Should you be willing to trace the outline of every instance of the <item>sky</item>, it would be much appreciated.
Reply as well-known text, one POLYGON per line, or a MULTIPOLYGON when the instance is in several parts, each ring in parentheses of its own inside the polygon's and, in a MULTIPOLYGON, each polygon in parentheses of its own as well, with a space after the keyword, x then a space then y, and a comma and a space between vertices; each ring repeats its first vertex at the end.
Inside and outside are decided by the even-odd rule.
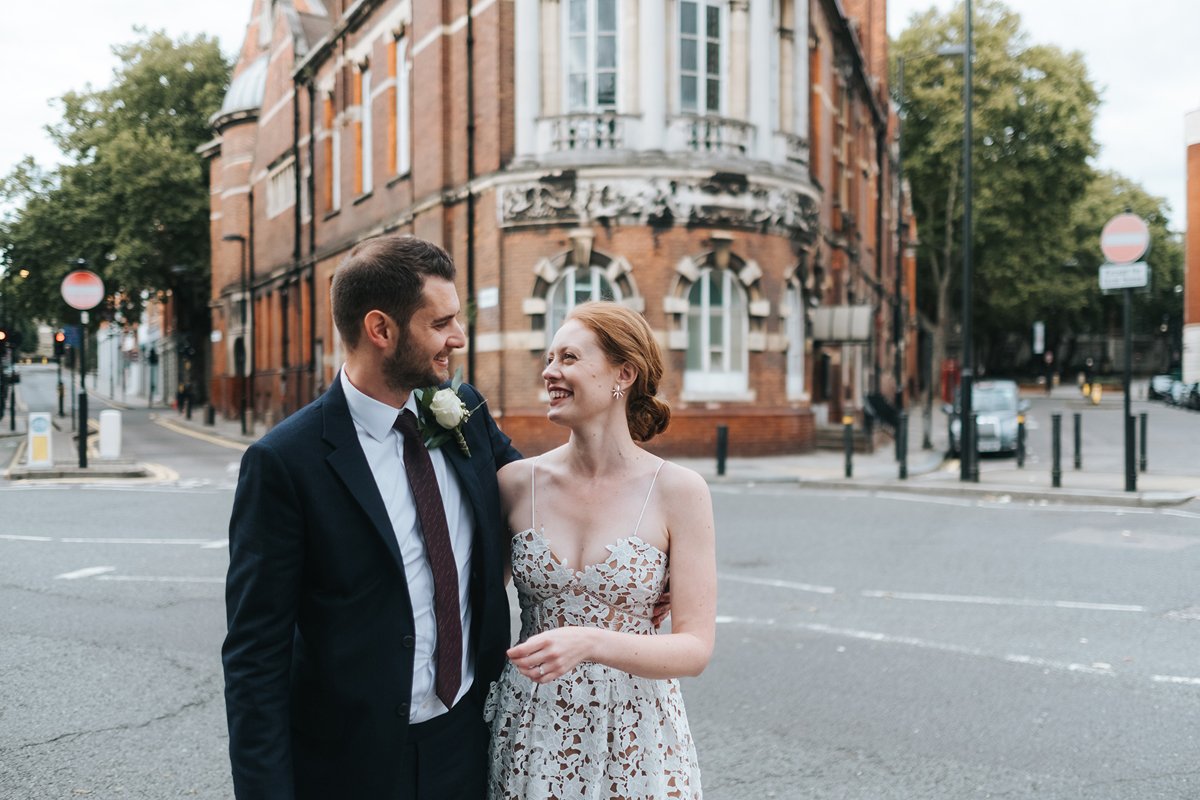
MULTIPOLYGON (((1031 41, 1083 51, 1091 75, 1103 97, 1094 133, 1101 147, 1096 166, 1117 171, 1140 183, 1151 193, 1169 199, 1175 229, 1183 229, 1185 216, 1183 115, 1200 106, 1200 49, 1194 42, 1200 27, 1200 0, 1007 0, 1008 6, 1019 13, 1031 41)), ((7 174, 20 159, 31 154, 42 164, 55 164, 59 155, 43 129, 60 118, 60 107, 47 102, 71 89, 107 85, 117 64, 110 45, 134 40, 134 25, 164 30, 173 37, 202 32, 218 36, 227 55, 240 47, 252 0, 107 0, 56 0, 52 36, 30 34, 48 29, 44 3, 7 3, 0 32, 0 74, 11 76, 5 82, 6 119, 0 134, 0 175, 7 174)), ((888 29, 893 37, 903 30, 911 13, 936 6, 945 11, 952 0, 889 0, 888 29)))

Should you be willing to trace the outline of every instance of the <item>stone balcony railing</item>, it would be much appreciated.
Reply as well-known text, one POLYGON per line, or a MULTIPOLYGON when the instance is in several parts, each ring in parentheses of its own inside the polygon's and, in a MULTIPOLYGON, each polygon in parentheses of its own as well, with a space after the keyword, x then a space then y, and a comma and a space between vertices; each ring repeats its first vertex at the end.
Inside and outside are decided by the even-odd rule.
POLYGON ((608 112, 583 114, 571 114, 540 119, 538 124, 539 150, 542 154, 586 151, 597 155, 599 151, 611 151, 637 148, 636 135, 640 118, 608 112), (633 141, 629 140, 633 133, 633 141))
POLYGON ((689 151, 702 154, 736 158, 754 158, 755 127, 751 123, 715 116, 683 116, 669 119, 667 135, 667 149, 671 151, 689 151))

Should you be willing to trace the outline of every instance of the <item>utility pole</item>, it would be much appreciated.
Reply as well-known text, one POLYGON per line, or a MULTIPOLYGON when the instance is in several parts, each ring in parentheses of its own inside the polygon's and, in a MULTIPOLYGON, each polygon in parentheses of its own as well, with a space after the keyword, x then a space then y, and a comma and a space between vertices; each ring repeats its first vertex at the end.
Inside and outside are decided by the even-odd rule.
POLYGON ((964 422, 971 419, 973 374, 972 331, 972 142, 972 70, 973 48, 972 25, 972 0, 965 0, 964 73, 964 126, 963 149, 964 169, 963 267, 962 278, 962 347, 961 400, 962 440, 963 456, 960 461, 960 481, 977 480, 977 473, 972 470, 976 447, 975 432, 964 422))

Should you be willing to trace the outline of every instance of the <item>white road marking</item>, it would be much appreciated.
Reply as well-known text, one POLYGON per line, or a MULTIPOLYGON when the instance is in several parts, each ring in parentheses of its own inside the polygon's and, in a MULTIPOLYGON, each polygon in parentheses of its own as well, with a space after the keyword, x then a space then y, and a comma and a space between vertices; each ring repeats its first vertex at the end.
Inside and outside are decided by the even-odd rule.
POLYGON ((48 542, 53 540, 49 537, 25 536, 15 535, 6 535, 0 534, 0 539, 20 541, 41 541, 48 542))
POLYGON ((1006 598, 979 596, 967 596, 921 593, 897 592, 881 590, 865 590, 860 593, 865 597, 908 600, 1030 607, 1052 607, 1103 611, 1146 612, 1146 607, 1138 605, 1109 604, 1069 601, 1050 601, 1016 598, 1006 598))
POLYGON ((751 584, 793 589, 801 591, 823 594, 834 594, 836 590, 832 587, 772 579, 747 577, 718 573, 718 579, 751 584))
POLYGON ((132 544, 155 545, 181 545, 204 546, 216 544, 212 539, 151 539, 119 538, 62 538, 60 542, 67 543, 102 544, 132 544))
POLYGON ((227 580, 223 577, 169 577, 147 576, 103 575, 96 580, 113 581, 154 582, 159 582, 166 583, 170 582, 191 583, 214 583, 224 584, 227 580))
POLYGON ((1200 678, 1195 678, 1176 676, 1154 675, 1151 679, 1156 682, 1200 686, 1200 678))
POLYGON ((1165 515, 1174 516, 1192 519, 1200 519, 1200 513, 1186 511, 1174 509, 1160 509, 1159 513, 1165 515))
MULTIPOLYGON (((1116 674, 1109 665, 1101 664, 1086 665, 1012 654, 997 656, 989 654, 978 648, 939 642, 913 637, 892 635, 883 633, 836 627, 817 623, 786 623, 777 625, 776 619, 761 619, 726 616, 718 616, 715 621, 720 624, 741 624, 796 629, 874 642, 903 645, 924 649, 1001 660, 1011 663, 1035 666, 1050 670, 1109 676, 1116 674)), ((1172 682, 1188 682, 1187 678, 1172 682)))
POLYGON ((949 505, 963 507, 970 507, 975 505, 977 501, 969 499, 924 495, 914 495, 901 493, 880 491, 875 493, 876 497, 881 499, 907 501, 941 505, 949 505))
POLYGON ((73 580, 91 577, 114 571, 116 567, 106 566, 99 566, 97 567, 84 568, 78 570, 57 575, 54 579, 73 580))
POLYGON ((201 549, 219 549, 229 547, 229 542, 226 538, 225 540, 215 541, 201 546, 201 549))

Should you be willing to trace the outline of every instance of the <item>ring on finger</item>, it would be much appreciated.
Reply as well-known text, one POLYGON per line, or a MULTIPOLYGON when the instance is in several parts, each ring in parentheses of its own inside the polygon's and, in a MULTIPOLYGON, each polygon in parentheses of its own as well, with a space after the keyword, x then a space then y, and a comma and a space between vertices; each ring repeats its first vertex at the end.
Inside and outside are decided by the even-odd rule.
POLYGON ((545 672, 544 665, 538 664, 539 673, 544 676, 545 672))

